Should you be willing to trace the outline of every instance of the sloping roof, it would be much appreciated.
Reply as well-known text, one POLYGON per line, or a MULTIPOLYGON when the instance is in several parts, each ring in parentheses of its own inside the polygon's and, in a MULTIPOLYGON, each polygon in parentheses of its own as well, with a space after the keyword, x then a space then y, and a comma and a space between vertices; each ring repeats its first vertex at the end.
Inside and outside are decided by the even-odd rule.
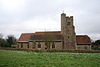
POLYGON ((46 40, 44 41, 49 40, 63 40, 63 38, 61 34, 54 34, 50 33, 52 34, 48 33, 50 34, 34 34, 31 36, 31 40, 46 40))
POLYGON ((84 44, 82 45, 87 44, 91 44, 91 42, 90 38, 86 35, 76 35, 76 41, 78 45, 81 44, 81 45, 84 44))
POLYGON ((60 31, 45 31, 43 32, 37 32, 35 33, 44 34, 58 34, 62 32, 60 31))
POLYGON ((35 33, 22 33, 18 41, 19 42, 26 42, 30 41, 30 37, 35 33))
MULTIPOLYGON (((62 34, 58 32, 59 33, 55 32, 49 32, 51 33, 43 32, 38 32, 36 33, 27 33, 21 34, 20 38, 19 38, 18 42, 26 42, 34 40, 63 40, 63 38, 62 34)), ((82 45, 86 44, 90 44, 91 43, 90 38, 86 35, 76 35, 76 41, 78 45, 81 44, 82 45)))
POLYGON ((26 42, 34 40, 63 40, 63 38, 61 34, 60 35, 60 31, 46 31, 48 32, 43 32, 29 33, 25 33, 21 34, 20 38, 19 38, 18 42, 26 42))

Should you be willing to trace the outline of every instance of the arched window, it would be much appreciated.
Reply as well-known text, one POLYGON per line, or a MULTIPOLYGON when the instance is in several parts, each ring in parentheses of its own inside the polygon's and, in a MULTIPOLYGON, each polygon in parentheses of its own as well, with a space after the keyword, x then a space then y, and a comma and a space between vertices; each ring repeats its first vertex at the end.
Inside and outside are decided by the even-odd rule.
POLYGON ((55 48, 55 43, 53 41, 52 46, 52 48, 55 48))
POLYGON ((68 38, 69 40, 69 35, 68 38))
POLYGON ((29 44, 27 44, 27 48, 29 48, 29 44))
POLYGON ((41 48, 41 44, 39 42, 38 44, 38 48, 41 48))
POLYGON ((21 45, 21 48, 23 48, 23 43, 19 44, 21 45))

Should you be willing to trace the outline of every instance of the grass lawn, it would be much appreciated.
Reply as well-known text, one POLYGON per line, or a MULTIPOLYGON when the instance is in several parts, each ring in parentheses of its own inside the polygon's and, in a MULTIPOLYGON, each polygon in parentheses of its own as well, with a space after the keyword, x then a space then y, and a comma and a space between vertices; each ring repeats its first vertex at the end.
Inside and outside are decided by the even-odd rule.
POLYGON ((35 52, 19 51, 4 50, 0 50, 0 67, 100 67, 100 53, 73 53, 57 52, 50 53, 44 52, 40 52, 42 53, 38 52, 39 53, 35 52))

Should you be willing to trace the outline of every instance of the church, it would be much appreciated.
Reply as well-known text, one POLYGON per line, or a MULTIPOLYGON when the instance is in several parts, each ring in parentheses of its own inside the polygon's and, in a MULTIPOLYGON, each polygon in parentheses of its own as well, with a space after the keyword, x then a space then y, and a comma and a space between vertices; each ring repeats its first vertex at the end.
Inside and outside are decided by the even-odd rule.
POLYGON ((43 51, 50 50, 91 50, 91 41, 89 36, 87 35, 76 35, 75 30, 75 28, 73 23, 74 19, 73 21, 73 16, 66 16, 65 12, 64 14, 63 12, 61 15, 61 31, 47 31, 43 32, 27 33, 22 33, 17 43, 17 48, 20 49, 24 49, 39 50, 43 51))

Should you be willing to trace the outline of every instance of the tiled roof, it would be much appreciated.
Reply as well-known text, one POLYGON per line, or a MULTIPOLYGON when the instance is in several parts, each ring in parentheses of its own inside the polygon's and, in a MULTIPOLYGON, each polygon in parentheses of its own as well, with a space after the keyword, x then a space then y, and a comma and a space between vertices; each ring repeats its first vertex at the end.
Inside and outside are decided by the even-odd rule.
POLYGON ((31 36, 31 40, 63 40, 63 38, 61 34, 52 34, 48 33, 50 34, 34 34, 31 36))
POLYGON ((84 44, 82 45, 87 44, 91 44, 90 38, 86 35, 76 35, 76 41, 78 45, 81 44, 81 45, 84 44))
POLYGON ((45 31, 43 32, 37 32, 35 33, 39 33, 46 34, 44 33, 48 34, 52 33, 53 34, 61 33, 61 31, 45 31))
MULTIPOLYGON (((26 42, 34 40, 63 40, 63 38, 62 34, 58 32, 59 33, 55 32, 49 32, 51 33, 43 32, 37 32, 35 33, 27 33, 21 34, 20 38, 19 38, 18 42, 26 42)), ((91 43, 90 38, 86 35, 76 35, 76 40, 77 44, 82 44, 80 45, 86 44, 90 44, 91 43)))
POLYGON ((54 31, 53 33, 46 33, 48 32, 45 33, 41 32, 43 33, 38 32, 40 33, 27 33, 21 34, 20 38, 19 38, 18 42, 26 42, 34 40, 63 40, 63 39, 62 35, 57 33, 55 35, 54 31))
POLYGON ((30 37, 35 33, 22 33, 18 41, 19 42, 26 42, 30 41, 30 37))

